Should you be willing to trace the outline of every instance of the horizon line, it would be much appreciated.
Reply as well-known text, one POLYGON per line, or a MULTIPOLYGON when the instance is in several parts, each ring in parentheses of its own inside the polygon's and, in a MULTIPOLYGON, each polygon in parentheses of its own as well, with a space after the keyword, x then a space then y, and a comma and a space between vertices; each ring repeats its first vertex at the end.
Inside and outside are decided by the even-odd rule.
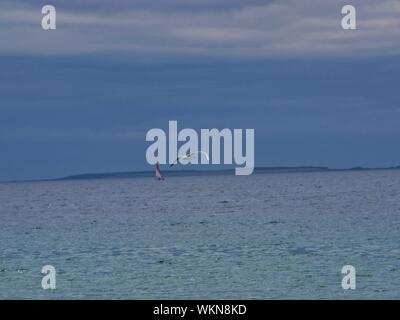
MULTIPOLYGON (((92 180, 116 178, 121 178, 128 179, 126 178, 150 177, 154 175, 154 170, 139 170, 137 171, 126 171, 104 172, 88 172, 84 173, 67 175, 62 177, 54 178, 31 179, 17 180, 10 180, 0 181, 0 183, 11 183, 34 182, 57 181, 82 180, 92 180)), ((264 166, 254 167, 254 173, 264 173, 259 171, 270 171, 270 173, 288 173, 311 172, 324 172, 347 171, 385 170, 400 169, 400 165, 395 166, 381 167, 366 167, 358 166, 347 168, 331 168, 327 166, 264 166)), ((229 169, 208 169, 202 170, 194 169, 172 170, 163 170, 163 173, 171 174, 175 176, 208 175, 227 174, 235 171, 234 167, 229 169)))

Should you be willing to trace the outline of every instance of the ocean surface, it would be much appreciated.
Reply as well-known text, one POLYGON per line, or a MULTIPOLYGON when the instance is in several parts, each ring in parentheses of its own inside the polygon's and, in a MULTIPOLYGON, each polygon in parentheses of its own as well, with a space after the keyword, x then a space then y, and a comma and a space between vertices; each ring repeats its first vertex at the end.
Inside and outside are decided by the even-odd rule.
POLYGON ((271 174, 260 174, 244 177, 223 175, 219 176, 168 177, 160 182, 150 178, 13 183, 0 183, 0 299, 334 299, 400 299, 400 170, 379 171, 271 174), (41 269, 44 265, 53 265, 56 269, 56 290, 43 290, 41 269), (343 290, 341 268, 349 264, 356 268, 356 290, 343 290))

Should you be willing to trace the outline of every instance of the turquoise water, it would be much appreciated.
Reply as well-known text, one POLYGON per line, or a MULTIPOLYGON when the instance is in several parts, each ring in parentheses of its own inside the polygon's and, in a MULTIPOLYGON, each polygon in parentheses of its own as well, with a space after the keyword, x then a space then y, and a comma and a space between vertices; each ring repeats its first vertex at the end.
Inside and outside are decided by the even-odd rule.
POLYGON ((369 299, 400 299, 400 171, 383 171, 273 174, 260 174, 247 177, 230 176, 176 177, 160 182, 150 178, 22 183, 0 184, 0 298, 43 299, 204 299, 283 299, 369 299), (357 269, 357 290, 344 291, 341 287, 341 267, 348 263, 357 269), (57 290, 50 291, 41 289, 41 268, 49 263, 57 269, 57 290))

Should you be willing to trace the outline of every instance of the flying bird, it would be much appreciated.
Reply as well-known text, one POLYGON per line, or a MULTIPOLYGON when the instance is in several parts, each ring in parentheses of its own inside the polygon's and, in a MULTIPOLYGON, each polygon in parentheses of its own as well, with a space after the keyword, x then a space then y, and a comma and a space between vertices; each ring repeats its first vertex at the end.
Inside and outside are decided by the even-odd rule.
POLYGON ((191 160, 193 159, 195 155, 199 154, 199 153, 204 155, 207 160, 208 161, 209 161, 209 157, 207 153, 208 152, 202 151, 197 151, 190 154, 187 154, 179 157, 169 166, 171 167, 178 163, 178 161, 183 160, 191 160))

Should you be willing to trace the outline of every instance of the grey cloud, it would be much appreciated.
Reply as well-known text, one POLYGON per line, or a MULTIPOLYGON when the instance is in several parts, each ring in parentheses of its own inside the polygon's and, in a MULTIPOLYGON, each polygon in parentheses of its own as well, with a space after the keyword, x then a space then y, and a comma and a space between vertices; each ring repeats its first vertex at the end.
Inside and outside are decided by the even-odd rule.
POLYGON ((204 0, 193 2, 178 0, 160 1, 119 1, 118 5, 107 1, 78 1, 53 1, 57 9, 57 31, 47 32, 40 29, 40 3, 36 1, 24 1, 4 2, 0 5, 1 37, 0 53, 34 54, 41 55, 76 54, 102 52, 110 52, 129 54, 163 54, 167 53, 196 55, 254 57, 332 56, 398 54, 400 50, 400 19, 400 5, 398 1, 353 0, 352 4, 357 8, 358 31, 345 31, 341 29, 341 8, 345 3, 341 1, 322 2, 317 0, 299 1, 292 0, 274 1, 235 1, 220 0, 216 1, 204 0))

